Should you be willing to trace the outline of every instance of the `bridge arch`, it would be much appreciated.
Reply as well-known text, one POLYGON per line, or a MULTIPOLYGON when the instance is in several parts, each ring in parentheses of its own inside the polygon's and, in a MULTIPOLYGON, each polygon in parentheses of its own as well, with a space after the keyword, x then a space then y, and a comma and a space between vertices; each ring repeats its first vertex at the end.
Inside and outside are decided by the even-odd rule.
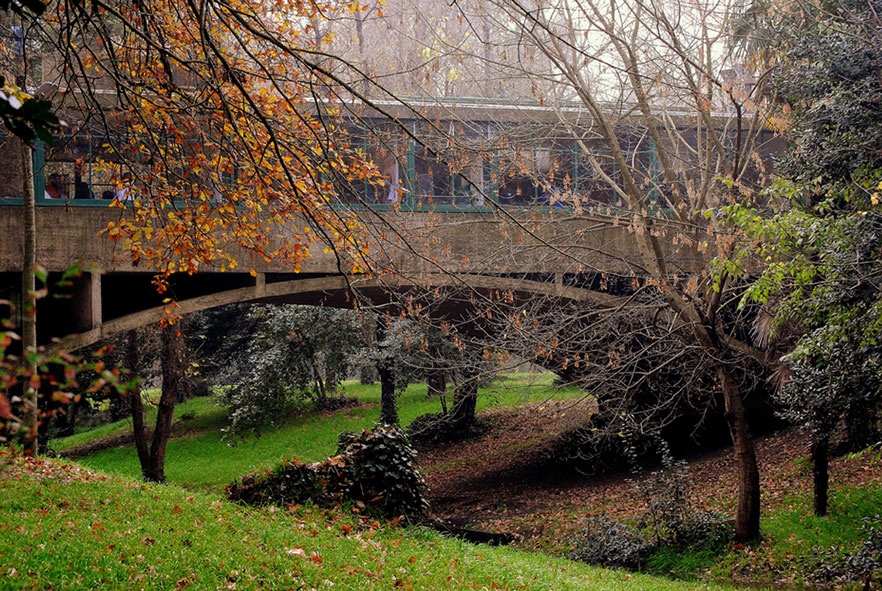
POLYGON ((516 293, 526 297, 554 297, 572 301, 589 303, 602 308, 612 308, 623 304, 625 299, 608 293, 547 282, 512 277, 485 275, 456 275, 438 273, 420 276, 418 280, 395 277, 372 278, 335 276, 291 280, 221 291, 147 309, 106 321, 96 328, 64 337, 49 348, 54 351, 76 350, 93 344, 105 338, 160 321, 171 313, 183 315, 235 303, 291 303, 335 307, 351 307, 353 300, 352 296, 355 291, 377 303, 390 303, 391 292, 416 289, 427 292, 442 287, 463 289, 478 293, 516 293))

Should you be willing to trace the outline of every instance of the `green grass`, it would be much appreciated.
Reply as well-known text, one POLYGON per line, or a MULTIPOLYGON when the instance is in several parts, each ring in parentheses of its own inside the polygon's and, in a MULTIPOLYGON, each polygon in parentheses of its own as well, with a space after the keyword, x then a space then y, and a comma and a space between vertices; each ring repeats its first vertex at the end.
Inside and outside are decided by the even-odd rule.
MULTIPOLYGON (((175 410, 175 421, 180 424, 185 424, 188 430, 213 429, 219 429, 226 425, 226 411, 215 404, 212 398, 205 397, 188 400, 178 405, 175 410)), ((64 452, 100 439, 122 435, 130 434, 132 430, 131 418, 122 420, 82 430, 71 436, 51 440, 50 445, 55 452, 64 452)), ((145 420, 150 424, 154 424, 156 414, 155 403, 158 398, 158 390, 149 390, 143 394, 145 401, 145 420)))
POLYGON ((864 517, 873 517, 882 513, 882 486, 875 485, 860 488, 840 487, 832 489, 828 515, 824 517, 813 516, 811 496, 793 497, 775 510, 767 512, 762 521, 762 541, 752 547, 735 550, 724 556, 719 556, 712 571, 718 576, 737 571, 752 572, 755 580, 771 583, 776 580, 788 580, 799 582, 807 569, 813 569, 820 555, 836 547, 839 555, 857 550, 867 535, 862 530, 864 517))
MULTIPOLYGON (((821 519, 811 516, 810 498, 794 498, 763 514, 763 542, 745 547, 729 544, 713 550, 681 549, 657 552, 650 564, 651 571, 691 581, 687 586, 623 574, 610 574, 550 558, 545 554, 521 554, 508 550, 475 549, 421 530, 380 529, 362 532, 356 545, 339 530, 357 526, 351 515, 244 510, 217 500, 223 487, 242 474, 277 463, 284 457, 297 456, 306 461, 322 460, 335 451, 338 432, 372 426, 379 418, 379 387, 347 383, 344 391, 361 403, 336 413, 295 415, 282 428, 267 428, 260 438, 249 438, 232 447, 221 438, 226 413, 209 398, 189 400, 176 409, 177 430, 186 434, 169 442, 166 473, 172 486, 159 488, 134 483, 141 472, 132 446, 105 450, 80 460, 85 466, 130 478, 85 488, 78 484, 57 492, 56 506, 71 509, 65 502, 87 512, 109 532, 108 521, 124 534, 96 534, 86 521, 69 532, 57 524, 47 529, 40 512, 57 510, 46 506, 44 490, 55 486, 44 483, 21 495, 0 489, 0 524, 36 520, 23 529, 54 541, 71 535, 115 545, 119 561, 129 570, 116 571, 109 558, 75 558, 74 546, 50 556, 42 547, 12 559, 0 540, 0 574, 10 567, 34 577, 33 588, 126 588, 139 582, 133 576, 156 569, 150 588, 174 588, 173 581, 193 579, 193 588, 217 588, 234 581, 241 588, 322 588, 323 580, 334 582, 337 588, 393 588, 392 574, 414 588, 508 588, 517 589, 618 588, 652 589, 717 588, 697 580, 738 580, 771 587, 800 583, 800 571, 812 558, 814 549, 839 545, 852 550, 862 541, 861 518, 882 512, 882 486, 857 489, 833 488, 829 516, 821 519), (85 574, 66 580, 68 565, 87 573, 98 568, 114 571, 104 582, 85 574), (318 552, 323 561, 295 560, 283 550, 300 547, 318 552), (46 575, 38 574, 39 556, 63 565, 46 575), (147 539, 161 540, 170 547, 161 554, 154 546, 138 547, 138 542, 147 539), (204 530, 211 540, 196 543, 191 532, 204 530), (286 581, 282 573, 298 567, 297 580, 286 581), (13 519, 1 517, 9 503, 17 512, 13 519), (164 516, 178 505, 181 521, 164 516), (185 558, 187 567, 164 565, 185 558), (212 520, 227 524, 219 529, 207 525, 212 520), (227 538, 224 529, 242 534, 227 538), (406 562, 397 552, 409 552, 406 562), (154 511, 149 500, 159 503, 154 511)), ((549 374, 513 374, 480 391, 479 409, 510 407, 529 402, 581 397, 577 389, 554 390, 549 374)), ((441 411, 439 401, 427 398, 425 385, 411 386, 399 399, 400 420, 405 426, 422 413, 441 411)), ((55 442, 56 449, 68 448, 131 427, 126 421, 55 442)), ((561 544, 550 537, 538 546, 560 552, 561 544)), ((20 532, 0 525, 0 537, 20 532)), ((16 543, 28 544, 26 536, 16 543)))
MULTIPOLYGON (((727 548, 692 548, 688 549, 665 547, 655 551, 648 561, 646 571, 683 580, 694 580, 711 577, 721 580, 729 579, 731 570, 715 569, 722 557, 728 554, 727 548)), ((726 561, 731 565, 731 560, 726 561)))
POLYGON ((815 517, 812 512, 812 499, 807 496, 792 499, 781 508, 764 521, 764 539, 783 553, 783 558, 799 554, 805 547, 816 548, 828 548, 835 545, 847 547, 856 547, 863 539, 860 529, 863 518, 878 515, 882 509, 882 488, 877 486, 862 488, 831 488, 829 512, 826 517, 815 517))
POLYGON ((495 589, 624 591, 642 589, 669 591, 723 588, 713 584, 680 583, 642 575, 608 571, 560 559, 508 549, 473 546, 421 528, 401 529, 378 524, 347 511, 323 511, 307 507, 288 510, 256 510, 230 504, 206 493, 191 493, 175 486, 148 485, 114 476, 105 481, 82 482, 71 478, 61 464, 47 462, 52 477, 38 479, 31 476, 0 481, 0 589, 114 590, 119 589, 325 589, 366 591, 376 589, 495 589))
POLYGON ((858 549, 867 535, 862 531, 863 518, 871 518, 882 513, 882 485, 857 488, 840 487, 831 491, 831 501, 828 515, 824 517, 813 516, 811 496, 791 497, 775 508, 764 511, 761 525, 762 537, 760 542, 745 546, 730 543, 722 547, 683 549, 662 548, 653 555, 648 566, 648 571, 685 579, 710 578, 720 580, 731 580, 735 572, 751 580, 751 585, 768 585, 772 587, 792 586, 799 587, 807 569, 812 570, 820 555, 837 546, 838 555, 858 549))
MULTIPOLYGON (((346 396, 356 398, 360 404, 335 413, 308 414, 292 417, 278 428, 267 427, 259 437, 224 440, 225 412, 208 398, 188 400, 175 409, 175 423, 187 431, 186 436, 170 439, 167 450, 166 475, 170 482, 195 490, 220 491, 237 477, 249 472, 274 465, 286 457, 298 457, 304 461, 320 461, 335 453, 338 434, 343 430, 356 431, 373 426, 379 419, 380 386, 347 382, 343 389, 346 396), (190 414, 196 415, 186 422, 180 418, 190 414)), ((553 374, 537 374, 523 373, 505 375, 479 391, 478 409, 510 407, 529 402, 541 402, 550 398, 563 399, 577 398, 583 395, 577 388, 553 388, 553 374)), ((81 459, 81 463, 91 468, 135 478, 140 474, 138 458, 132 445, 100 451, 81 459)), ((425 384, 416 384, 409 387, 399 398, 400 423, 405 426, 421 414, 441 412, 440 401, 427 397, 425 384)), ((52 448, 61 451, 89 442, 94 437, 131 432, 130 421, 122 421, 95 430, 52 442, 52 448)))

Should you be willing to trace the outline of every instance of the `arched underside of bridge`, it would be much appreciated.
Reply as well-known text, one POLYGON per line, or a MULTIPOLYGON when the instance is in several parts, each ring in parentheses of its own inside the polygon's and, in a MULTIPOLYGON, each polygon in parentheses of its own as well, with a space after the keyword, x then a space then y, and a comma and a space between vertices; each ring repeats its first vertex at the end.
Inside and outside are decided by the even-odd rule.
POLYGON ((625 299, 603 292, 567 286, 557 283, 488 275, 453 275, 440 273, 420 277, 418 281, 387 277, 367 279, 338 276, 298 279, 231 289, 150 308, 109 320, 90 330, 66 336, 51 347, 55 351, 80 349, 117 334, 158 322, 172 314, 183 315, 235 303, 286 303, 348 308, 364 305, 384 306, 394 310, 403 307, 406 296, 416 294, 426 302, 442 287, 456 292, 462 296, 445 301, 441 296, 433 302, 430 314, 436 318, 456 322, 458 318, 465 320, 469 313, 463 310, 469 303, 468 294, 498 300, 509 295, 512 304, 536 297, 550 297, 584 303, 599 308, 613 308, 622 304, 625 299))

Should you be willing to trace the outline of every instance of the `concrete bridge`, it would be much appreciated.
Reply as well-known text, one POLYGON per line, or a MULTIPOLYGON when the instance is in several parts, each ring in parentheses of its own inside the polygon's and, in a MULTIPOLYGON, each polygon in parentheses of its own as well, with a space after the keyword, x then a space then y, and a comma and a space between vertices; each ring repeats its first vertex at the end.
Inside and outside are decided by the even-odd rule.
MULTIPOLYGON (((183 314, 235 302, 279 302, 352 307, 356 295, 377 304, 390 304, 409 294, 424 298, 448 291, 522 300, 540 295, 551 295, 608 307, 619 301, 616 295, 598 287, 612 278, 630 279, 641 275, 634 237, 612 214, 579 214, 563 209, 514 208, 506 210, 436 211, 364 210, 362 217, 371 237, 368 242, 375 263, 394 272, 357 276, 340 269, 333 253, 316 252, 302 264, 300 273, 270 264, 255 264, 256 278, 247 271, 247 260, 240 260, 246 272, 203 271, 193 275, 174 275, 169 293, 160 297, 151 284, 154 271, 132 265, 122 246, 97 233, 122 212, 95 201, 86 206, 62 202, 41 204, 37 209, 37 261, 54 277, 77 263, 95 271, 78 277, 62 298, 44 298, 39 305, 38 326, 40 342, 62 337, 70 348, 85 346, 112 334, 162 319, 167 305, 162 298, 173 297, 179 313, 183 314)), ((23 252, 23 215, 22 206, 9 203, 0 206, 0 298, 19 302, 23 252)), ((684 273, 706 264, 706 257, 696 253, 693 237, 678 234, 678 240, 668 239, 673 273, 684 273)), ((433 314, 454 321, 463 314, 464 298, 439 302, 433 314)))

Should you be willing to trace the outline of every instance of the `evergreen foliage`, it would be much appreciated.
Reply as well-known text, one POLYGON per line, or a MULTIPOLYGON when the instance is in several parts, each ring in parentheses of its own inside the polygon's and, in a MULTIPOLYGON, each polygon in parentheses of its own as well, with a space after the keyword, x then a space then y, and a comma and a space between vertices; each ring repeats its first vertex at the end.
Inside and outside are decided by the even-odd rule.
POLYGON ((395 427, 383 426, 357 434, 344 432, 340 436, 336 455, 322 462, 307 464, 295 459, 286 460, 271 470, 250 474, 238 479, 227 487, 227 497, 232 500, 258 506, 272 504, 281 505, 310 502, 325 506, 350 501, 359 503, 389 518, 404 517, 411 522, 424 521, 428 511, 428 502, 425 497, 426 484, 416 465, 416 453, 401 430, 395 427))
POLYGON ((347 376, 354 354, 364 345, 359 314, 350 310, 302 306, 263 306, 254 306, 248 316, 253 325, 252 337, 244 349, 229 358, 228 379, 235 384, 221 395, 221 403, 229 407, 231 420, 230 433, 241 436, 249 432, 259 433, 261 429, 287 415, 296 403, 310 402, 321 408, 335 406, 333 399, 339 385, 347 376))
POLYGON ((771 26, 784 31, 773 81, 790 123, 791 148, 779 167, 785 176, 770 194, 784 205, 771 216, 738 205, 726 209, 734 225, 745 230, 752 241, 746 252, 757 256, 765 270, 748 291, 746 300, 761 302, 774 316, 767 339, 778 339, 787 351, 780 374, 787 382, 780 395, 787 417, 808 426, 812 433, 812 459, 815 466, 816 514, 826 513, 827 457, 831 431, 844 418, 851 435, 863 433, 862 441, 851 441, 860 448, 878 438, 882 382, 879 360, 882 331, 882 207, 882 83, 882 41, 878 33, 882 24, 879 0, 816 1, 799 2, 793 11, 771 15, 771 26))

